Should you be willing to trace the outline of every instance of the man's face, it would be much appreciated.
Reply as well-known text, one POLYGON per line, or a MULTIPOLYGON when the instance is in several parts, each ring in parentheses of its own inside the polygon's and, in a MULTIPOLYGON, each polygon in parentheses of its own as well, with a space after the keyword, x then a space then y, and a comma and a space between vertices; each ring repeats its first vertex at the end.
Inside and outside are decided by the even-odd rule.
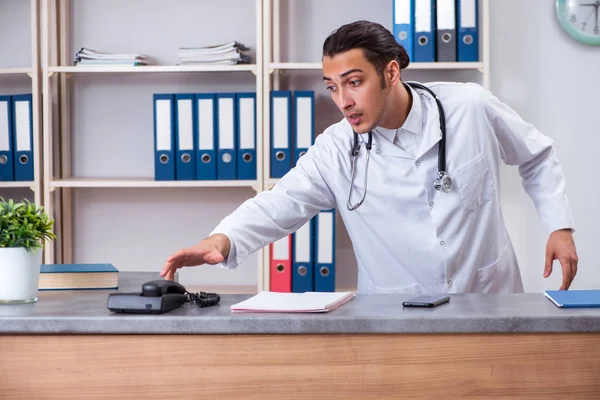
POLYGON ((389 89, 382 89, 381 79, 374 67, 365 57, 362 49, 354 49, 338 54, 332 58, 323 57, 323 80, 331 94, 333 100, 349 122, 356 133, 367 133, 378 125, 386 112, 386 106, 389 89))

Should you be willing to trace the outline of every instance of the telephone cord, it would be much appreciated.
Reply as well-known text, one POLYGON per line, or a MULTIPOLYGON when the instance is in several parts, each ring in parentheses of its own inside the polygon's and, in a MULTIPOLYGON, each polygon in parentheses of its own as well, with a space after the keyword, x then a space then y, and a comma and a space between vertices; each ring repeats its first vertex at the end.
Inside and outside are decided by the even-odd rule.
POLYGON ((185 293, 187 298, 186 302, 193 303, 199 307, 206 307, 216 305, 220 302, 220 298, 219 294, 215 293, 201 292, 194 293, 188 292, 185 293))

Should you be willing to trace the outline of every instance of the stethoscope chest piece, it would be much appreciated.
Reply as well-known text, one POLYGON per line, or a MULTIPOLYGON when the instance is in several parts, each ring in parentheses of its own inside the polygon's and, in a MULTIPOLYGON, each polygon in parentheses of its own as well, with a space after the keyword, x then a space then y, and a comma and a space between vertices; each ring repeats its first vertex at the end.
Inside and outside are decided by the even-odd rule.
POLYGON ((440 171, 439 173, 439 177, 435 180, 434 185, 434 186, 436 190, 441 190, 446 193, 447 193, 453 190, 453 181, 451 177, 444 172, 440 171))

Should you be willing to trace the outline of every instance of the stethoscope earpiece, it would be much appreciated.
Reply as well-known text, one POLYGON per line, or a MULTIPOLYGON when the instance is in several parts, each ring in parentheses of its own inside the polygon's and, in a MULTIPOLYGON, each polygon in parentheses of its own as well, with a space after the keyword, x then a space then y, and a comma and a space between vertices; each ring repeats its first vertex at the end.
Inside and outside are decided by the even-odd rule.
MULTIPOLYGON (((426 91, 433 96, 438 107, 440 122, 441 136, 438 157, 438 173, 439 177, 434 181, 434 188, 447 193, 453 191, 453 180, 446 172, 445 148, 446 132, 444 110, 441 103, 433 91, 427 87, 421 84, 413 82, 405 82, 410 86, 416 89, 421 89, 426 91)), ((358 142, 358 134, 353 131, 354 137, 354 146, 351 153, 352 159, 352 164, 350 188, 348 196, 347 205, 348 210, 352 211, 358 208, 363 202, 367 193, 367 185, 368 167, 372 142, 372 132, 368 132, 368 142, 366 146, 367 150, 367 159, 365 168, 364 191, 362 198, 357 204, 353 205, 350 202, 355 174, 356 161, 360 151, 360 145, 358 142)))

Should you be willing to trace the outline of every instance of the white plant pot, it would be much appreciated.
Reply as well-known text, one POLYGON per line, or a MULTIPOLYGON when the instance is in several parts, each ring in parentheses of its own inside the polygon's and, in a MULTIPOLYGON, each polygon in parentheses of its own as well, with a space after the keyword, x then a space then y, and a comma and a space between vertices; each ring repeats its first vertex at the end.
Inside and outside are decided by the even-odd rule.
POLYGON ((14 248, 0 248, 0 303, 29 303, 37 301, 37 297, 39 282, 39 277, 42 260, 42 249, 28 251, 21 247, 14 248))

